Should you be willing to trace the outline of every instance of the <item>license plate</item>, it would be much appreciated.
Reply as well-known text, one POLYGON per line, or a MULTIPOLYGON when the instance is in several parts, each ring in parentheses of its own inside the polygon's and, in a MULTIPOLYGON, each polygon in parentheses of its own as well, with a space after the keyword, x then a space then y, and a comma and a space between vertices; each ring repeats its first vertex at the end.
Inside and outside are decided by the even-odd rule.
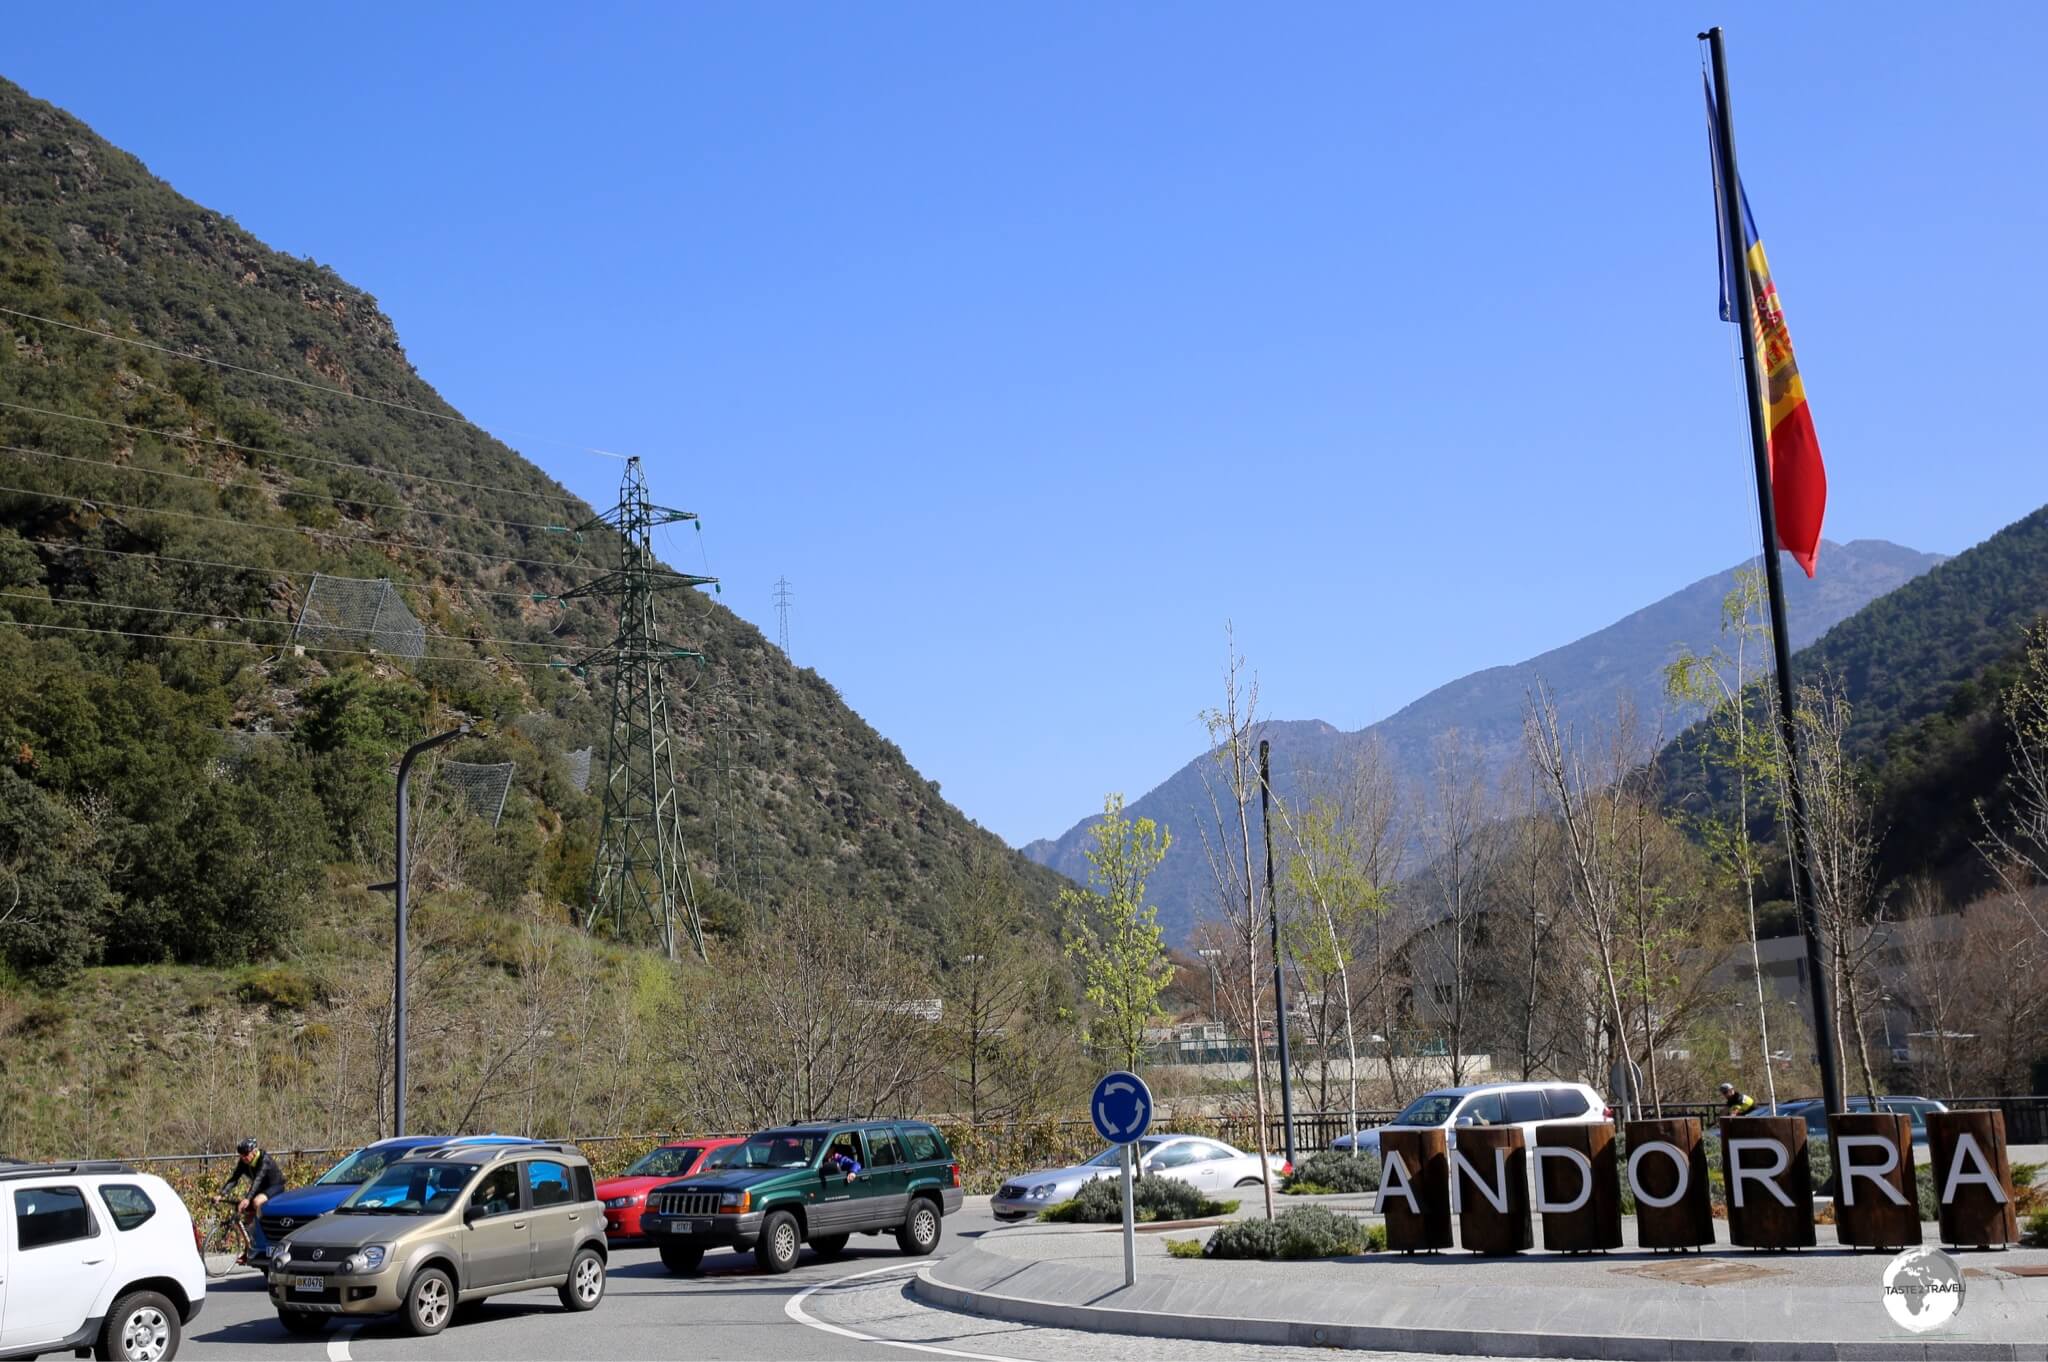
POLYGON ((713 1230, 714 1226, 712 1222, 706 1221, 694 1221, 689 1224, 690 1232, 696 1234, 708 1234, 713 1230))
POLYGON ((325 1283, 322 1278, 315 1276, 298 1276, 293 1279, 292 1290, 304 1292, 319 1292, 324 1290, 325 1283))

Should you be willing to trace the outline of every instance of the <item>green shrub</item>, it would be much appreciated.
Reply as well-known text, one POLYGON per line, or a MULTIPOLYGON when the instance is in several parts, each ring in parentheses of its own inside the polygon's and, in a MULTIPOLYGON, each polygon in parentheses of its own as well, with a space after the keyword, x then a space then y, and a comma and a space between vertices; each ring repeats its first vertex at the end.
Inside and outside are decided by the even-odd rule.
MULTIPOLYGON (((2028 1216, 2022 1239, 2026 1245, 2039 1248, 2048 1248, 2048 1209, 2033 1212, 2028 1216)), ((1184 1256, 1177 1252, 1175 1256, 1184 1256)))
POLYGON ((288 965, 277 965, 249 969, 241 976, 236 988, 236 995, 241 1002, 252 1005, 264 1005, 278 1010, 303 1011, 321 997, 318 985, 303 971, 288 965))
POLYGON ((1171 1257, 1184 1259, 1204 1257, 1203 1243, 1198 1237, 1188 1239, 1165 1239, 1165 1247, 1171 1257))
MULTIPOLYGON (((1238 1203, 1211 1201, 1189 1183, 1173 1178, 1147 1176, 1139 1178, 1133 1189, 1134 1210, 1140 1223, 1201 1219, 1231 1213, 1238 1203)), ((1085 1185, 1074 1198, 1048 1208, 1039 1218, 1050 1222, 1122 1224, 1122 1194, 1120 1178, 1100 1178, 1085 1185)))
POLYGON ((1379 1185, 1381 1167, 1379 1158, 1371 1153, 1354 1155, 1337 1151, 1320 1151, 1307 1157, 1283 1180, 1280 1189, 1283 1193, 1298 1194, 1360 1193, 1375 1191, 1379 1185))
MULTIPOLYGON (((1204 1256, 1220 1259, 1300 1260, 1354 1255, 1372 1251, 1373 1242, 1363 1222, 1319 1206, 1301 1206, 1288 1209, 1272 1220, 1254 1219, 1233 1222, 1218 1229, 1209 1239, 1204 1256)), ((1384 1247, 1384 1229, 1377 1238, 1380 1247, 1384 1247)))

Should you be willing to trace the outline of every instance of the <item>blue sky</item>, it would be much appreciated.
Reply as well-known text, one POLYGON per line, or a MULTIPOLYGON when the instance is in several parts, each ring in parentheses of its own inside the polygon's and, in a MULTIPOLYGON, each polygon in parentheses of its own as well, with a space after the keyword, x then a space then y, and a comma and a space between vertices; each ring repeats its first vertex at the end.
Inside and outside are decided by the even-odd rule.
POLYGON ((644 453, 660 499, 699 511, 724 602, 774 632, 773 580, 793 581, 792 648, 972 816, 1014 842, 1059 832, 1112 789, 1143 792, 1199 750, 1198 709, 1219 699, 1226 619, 1260 676, 1269 712, 1359 727, 1460 674, 1555 647, 1753 551, 1755 532, 1730 328, 1718 322, 1696 27, 1727 26, 1744 175, 1785 303, 1833 484, 1826 532, 1954 553, 2048 499, 2038 367, 2048 298, 2042 7, 1709 6, 963 5, 933 4, 229 6, 26 6, 9 15, 2 73, 87 120, 184 192, 377 295, 425 377, 455 404, 594 501, 609 497, 618 468, 581 447, 644 453))

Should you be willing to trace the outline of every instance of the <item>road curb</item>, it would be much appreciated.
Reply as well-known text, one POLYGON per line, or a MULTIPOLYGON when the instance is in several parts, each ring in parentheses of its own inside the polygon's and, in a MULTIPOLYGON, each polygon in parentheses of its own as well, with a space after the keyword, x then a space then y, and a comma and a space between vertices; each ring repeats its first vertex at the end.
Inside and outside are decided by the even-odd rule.
POLYGON ((918 1270, 911 1291, 924 1303, 946 1309, 1043 1327, 1191 1341, 1478 1356, 1613 1360, 1617 1362, 1750 1362, 1761 1357, 1826 1362, 2045 1362, 2048 1343, 1925 1339, 1841 1343, 1809 1340, 1786 1341, 1533 1333, 1317 1323, 1258 1318, 1181 1314, 1041 1300, 955 1286, 936 1279, 936 1263, 918 1270))

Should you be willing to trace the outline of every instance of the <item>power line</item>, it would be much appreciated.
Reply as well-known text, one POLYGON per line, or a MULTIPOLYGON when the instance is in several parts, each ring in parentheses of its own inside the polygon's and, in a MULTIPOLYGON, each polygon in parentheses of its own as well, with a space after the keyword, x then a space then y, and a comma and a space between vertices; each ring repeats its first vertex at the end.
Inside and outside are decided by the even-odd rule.
MULTIPOLYGON (((30 447, 0 444, 0 451, 128 472, 206 484, 218 491, 234 490, 267 491, 272 489, 261 483, 222 482, 211 477, 106 460, 98 460, 30 447)), ((569 533, 568 526, 491 518, 464 512, 417 509, 398 503, 367 502, 357 498, 308 492, 292 489, 282 494, 341 505, 396 511, 402 514, 477 522, 496 526, 569 533)))
POLYGON ((0 400, 0 407, 41 416, 87 423, 128 432, 215 446, 235 451, 282 459, 294 459, 370 475, 522 497, 578 508, 584 504, 578 499, 491 484, 485 484, 388 469, 315 455, 244 445, 218 438, 138 425, 0 400))
POLYGON ((778 621, 778 641, 780 647, 787 657, 790 651, 789 636, 789 614, 793 598, 791 587, 787 577, 779 577, 775 585, 775 598, 778 621))
POLYGON ((543 560, 532 560, 447 547, 439 547, 403 541, 383 540, 305 526, 268 524, 163 508, 0 485, 0 492, 8 492, 95 507, 107 507, 141 513, 167 515, 208 523, 222 524, 245 529, 313 535, 323 534, 358 544, 393 548, 428 554, 444 554, 560 571, 571 565, 543 560))
MULTIPOLYGON (((276 652, 283 646, 242 639, 208 638, 202 636, 144 632, 36 622, 0 617, 0 626, 59 632, 127 637, 160 641, 242 647, 276 652)), ((502 658, 429 655, 428 660, 563 670, 562 665, 552 662, 533 662, 502 658)), ((293 645, 301 651, 382 658, 386 655, 368 650, 309 645, 293 645)))
MULTIPOLYGON (((43 604, 132 611, 159 615, 203 619, 215 622, 230 622, 266 627, 291 628, 293 621, 241 616, 217 612, 205 612, 111 601, 0 591, 0 598, 29 601, 43 604)), ((518 640, 489 637, 471 637, 434 632, 426 636, 452 642, 557 649, 554 641, 518 640)), ((459 655, 422 655, 439 660, 462 660, 459 655)))
MULTIPOLYGON (((147 559, 158 562, 183 565, 222 568, 295 580, 307 580, 321 574, 313 570, 296 570, 214 560, 200 560, 140 550, 121 550, 48 539, 22 539, 25 544, 62 551, 147 559)), ((498 591, 456 586, 449 589, 479 596, 521 600, 537 604, 559 604, 557 599, 544 593, 498 591)), ((389 578, 393 585, 410 587, 423 591, 435 590, 441 584, 412 579, 389 578)))

